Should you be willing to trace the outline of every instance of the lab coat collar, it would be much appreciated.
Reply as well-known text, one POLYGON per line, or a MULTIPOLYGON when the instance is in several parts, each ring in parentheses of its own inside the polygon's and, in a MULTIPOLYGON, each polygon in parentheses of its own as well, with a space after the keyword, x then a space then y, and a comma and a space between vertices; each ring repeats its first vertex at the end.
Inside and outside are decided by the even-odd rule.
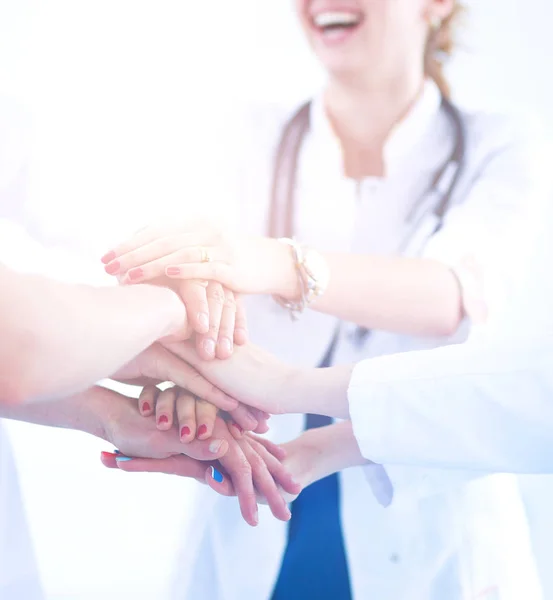
MULTIPOLYGON (((413 148, 423 142, 431 129, 431 124, 439 112, 441 104, 441 93, 433 80, 427 79, 421 94, 418 100, 404 118, 394 126, 384 146, 384 160, 385 176, 389 176, 401 171, 407 159, 412 157, 413 148)), ((333 159, 343 168, 343 159, 340 141, 334 131, 325 109, 323 92, 321 91, 313 99, 311 109, 311 132, 319 147, 331 149, 333 159)))

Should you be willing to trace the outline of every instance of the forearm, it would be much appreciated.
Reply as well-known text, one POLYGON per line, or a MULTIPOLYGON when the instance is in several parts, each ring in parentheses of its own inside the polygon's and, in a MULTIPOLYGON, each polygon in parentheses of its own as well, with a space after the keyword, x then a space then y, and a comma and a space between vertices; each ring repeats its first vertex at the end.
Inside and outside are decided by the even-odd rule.
MULTIPOLYGON (((342 254, 329 254, 325 256, 330 269, 330 281, 326 292, 309 305, 314 310, 329 314, 370 329, 378 329, 414 335, 449 335, 455 332, 462 318, 462 300, 458 282, 452 271, 446 266, 434 260, 366 255, 342 254)), ((283 283, 283 293, 297 293, 288 281, 283 283)))
POLYGON ((158 339, 170 333, 185 320, 184 308, 174 293, 166 289, 148 286, 101 288, 67 285, 34 276, 20 275, 1 269, 0 274, 2 293, 0 300, 0 328, 2 339, 0 350, 0 401, 26 401, 66 395, 76 392, 111 374, 158 339))
POLYGON ((95 387, 86 391, 67 398, 47 402, 18 405, 0 405, 0 418, 22 421, 34 424, 82 431, 100 438, 105 439, 105 434, 101 415, 109 409, 108 398, 106 394, 106 390, 100 387, 95 387))

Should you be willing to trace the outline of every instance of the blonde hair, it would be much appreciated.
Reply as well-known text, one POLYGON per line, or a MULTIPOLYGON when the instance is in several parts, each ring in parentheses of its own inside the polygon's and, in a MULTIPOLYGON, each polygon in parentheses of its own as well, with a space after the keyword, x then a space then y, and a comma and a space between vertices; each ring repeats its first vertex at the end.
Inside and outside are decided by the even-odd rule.
POLYGON ((429 34, 425 54, 425 73, 435 81, 444 97, 450 98, 450 87, 444 72, 444 58, 450 57, 455 48, 455 31, 459 20, 460 14, 464 11, 464 7, 458 0, 449 16, 443 20, 439 28, 431 30, 429 34))

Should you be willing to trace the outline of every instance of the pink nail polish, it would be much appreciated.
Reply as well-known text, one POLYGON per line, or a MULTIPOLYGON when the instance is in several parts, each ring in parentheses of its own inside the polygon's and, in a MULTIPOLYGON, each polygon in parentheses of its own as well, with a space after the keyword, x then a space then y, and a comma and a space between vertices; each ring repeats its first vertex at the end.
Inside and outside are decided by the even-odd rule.
POLYGON ((197 431, 198 436, 202 436, 206 434, 208 430, 207 426, 204 424, 199 427, 197 431))
POLYGON ((120 269, 120 265, 119 261, 113 261, 105 267, 105 271, 110 275, 114 275, 118 273, 120 269))
POLYGON ((169 420, 167 416, 165 415, 161 415, 158 420, 158 424, 161 425, 168 424, 169 422, 169 420))
POLYGON ((179 267, 168 267, 166 270, 166 274, 169 276, 179 276, 181 272, 179 267))
POLYGON ((107 253, 101 258, 101 262, 104 264, 107 264, 111 262, 111 261, 115 259, 116 255, 114 251, 111 251, 107 253))
POLYGON ((244 429, 238 424, 236 423, 232 423, 232 426, 242 435, 244 433, 244 429))
POLYGON ((188 437, 191 433, 191 429, 187 426, 183 426, 181 430, 181 438, 188 437))
POLYGON ((145 402, 142 407, 142 411, 145 413, 151 411, 151 407, 149 403, 147 402, 145 402))
POLYGON ((143 270, 140 268, 134 268, 136 269, 131 269, 128 274, 128 276, 131 281, 135 281, 140 279, 143 278, 143 270))

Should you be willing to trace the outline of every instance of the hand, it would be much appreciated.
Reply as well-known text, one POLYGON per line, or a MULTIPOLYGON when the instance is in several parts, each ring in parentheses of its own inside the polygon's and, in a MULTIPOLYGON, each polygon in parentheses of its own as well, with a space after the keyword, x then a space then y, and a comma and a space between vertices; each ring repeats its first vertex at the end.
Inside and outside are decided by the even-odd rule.
POLYGON ((303 371, 299 369, 285 364, 272 355, 251 343, 237 349, 229 360, 208 362, 200 360, 190 342, 164 344, 166 348, 180 358, 190 364, 211 382, 233 397, 239 398, 242 403, 270 414, 279 414, 302 411, 297 409, 294 394, 290 394, 290 390, 295 388, 295 382, 303 371))
POLYGON ((189 457, 201 461, 212 461, 223 457, 229 447, 226 437, 214 437, 206 441, 195 440, 185 446, 180 442, 177 431, 164 432, 157 430, 154 419, 144 419, 137 410, 136 400, 109 390, 98 388, 101 395, 99 404, 95 406, 96 417, 100 420, 102 428, 102 437, 120 449, 124 453, 132 456, 165 459, 175 455, 185 454, 189 457))
POLYGON ((294 299, 300 295, 299 284, 290 249, 275 239, 260 237, 243 237, 226 234, 220 229, 198 221, 190 226, 143 229, 133 237, 110 252, 102 259, 107 262, 106 271, 111 274, 127 273, 125 280, 135 283, 147 281, 164 276, 177 280, 209 280, 216 281, 236 293, 261 294, 275 294, 294 299))
MULTIPOLYGON (((184 445, 195 439, 205 440, 211 438, 218 411, 217 407, 208 401, 200 399, 186 390, 174 387, 162 391, 151 384, 143 388, 139 398, 139 411, 145 417, 150 417, 155 413, 155 418, 158 430, 165 431, 171 430, 176 421, 181 441, 184 445)), ((262 434, 268 430, 266 422, 269 416, 262 412, 254 409, 248 409, 244 405, 240 405, 228 413, 234 420, 228 424, 233 435, 237 439, 242 437, 244 431, 255 431, 262 434)))
POLYGON ((155 343, 112 376, 112 379, 135 385, 157 383, 170 381, 194 394, 203 398, 218 408, 225 410, 234 410, 238 408, 239 403, 206 380, 199 372, 184 360, 171 353, 159 343, 155 343))
MULTIPOLYGON (((180 330, 169 338, 172 342, 190 339, 195 330, 198 352, 206 361, 215 358, 225 359, 232 355, 234 344, 241 345, 247 342, 247 321, 244 306, 231 290, 225 289, 219 282, 203 280, 181 280, 173 281, 163 275, 148 281, 148 283, 164 287, 168 287, 177 293, 186 307, 186 318, 180 330)), ((139 283, 147 279, 132 278, 120 270, 120 261, 113 261, 106 266, 107 271, 117 276, 120 283, 139 283)))
MULTIPOLYGON (((282 466, 279 459, 283 457, 283 452, 271 442, 250 436, 237 441, 230 434, 224 421, 218 417, 214 427, 214 438, 225 439, 229 448, 225 455, 217 462, 210 463, 209 468, 203 468, 203 480, 221 494, 238 496, 242 514, 247 523, 253 526, 258 525, 258 513, 255 489, 259 491, 267 501, 275 517, 285 521, 290 518, 290 512, 279 490, 282 489, 290 493, 299 492, 298 486, 282 466)), ((193 465, 187 457, 173 456, 162 460, 142 459, 135 459, 132 455, 123 457, 104 453, 101 460, 106 466, 132 472, 160 472, 202 479, 201 465, 193 465)))

